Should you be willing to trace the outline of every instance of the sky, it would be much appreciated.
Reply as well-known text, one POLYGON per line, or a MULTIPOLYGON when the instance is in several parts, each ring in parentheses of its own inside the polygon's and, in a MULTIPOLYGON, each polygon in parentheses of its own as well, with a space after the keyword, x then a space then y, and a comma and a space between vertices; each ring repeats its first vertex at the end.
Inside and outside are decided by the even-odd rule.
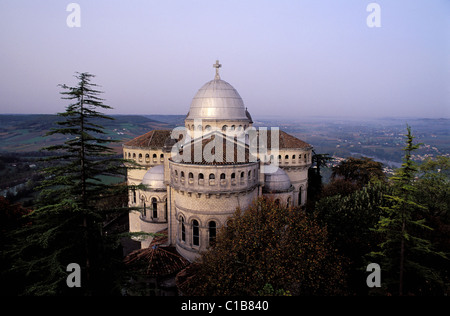
POLYGON ((61 99, 59 84, 76 85, 75 72, 88 72, 97 76, 92 81, 102 87, 104 103, 114 108, 105 114, 187 114, 192 98, 203 84, 213 79, 215 71, 212 65, 219 59, 222 65, 220 76, 238 91, 253 117, 289 117, 328 116, 353 117, 407 117, 450 118, 450 0, 276 0, 121 0, 77 0, 78 9, 67 9, 71 0, 0 0, 0 113, 37 113, 52 114, 64 111, 68 101, 61 99))

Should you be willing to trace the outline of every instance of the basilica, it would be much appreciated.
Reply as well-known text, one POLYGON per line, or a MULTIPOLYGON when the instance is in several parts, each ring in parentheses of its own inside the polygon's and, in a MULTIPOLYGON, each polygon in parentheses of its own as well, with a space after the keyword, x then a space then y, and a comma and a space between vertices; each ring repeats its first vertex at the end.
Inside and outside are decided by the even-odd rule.
MULTIPOLYGON (((123 144, 124 159, 133 160, 140 168, 130 167, 127 173, 127 184, 133 188, 129 195, 129 206, 135 209, 129 213, 129 232, 141 232, 152 233, 165 232, 167 245, 174 247, 181 256, 190 261, 194 260, 213 243, 220 227, 227 224, 229 217, 233 215, 237 208, 244 210, 256 199, 261 196, 267 196, 280 205, 291 206, 303 205, 306 200, 308 169, 311 164, 312 148, 309 144, 274 127, 254 128, 252 117, 236 89, 227 82, 220 78, 219 70, 221 66, 218 61, 214 65, 215 77, 200 88, 193 98, 183 126, 170 130, 153 130, 123 144)), ((147 248, 151 245, 153 237, 141 241, 141 248, 147 248)))

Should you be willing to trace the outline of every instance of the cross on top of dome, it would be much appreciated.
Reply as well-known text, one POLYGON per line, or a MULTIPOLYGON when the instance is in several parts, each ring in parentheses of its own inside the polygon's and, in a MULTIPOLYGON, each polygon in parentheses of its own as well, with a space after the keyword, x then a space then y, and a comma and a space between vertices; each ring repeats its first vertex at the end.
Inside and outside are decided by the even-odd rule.
POLYGON ((216 60, 216 63, 212 65, 214 66, 212 67, 216 68, 216 71, 215 80, 220 80, 219 69, 220 68, 223 66, 219 63, 219 60, 216 60))

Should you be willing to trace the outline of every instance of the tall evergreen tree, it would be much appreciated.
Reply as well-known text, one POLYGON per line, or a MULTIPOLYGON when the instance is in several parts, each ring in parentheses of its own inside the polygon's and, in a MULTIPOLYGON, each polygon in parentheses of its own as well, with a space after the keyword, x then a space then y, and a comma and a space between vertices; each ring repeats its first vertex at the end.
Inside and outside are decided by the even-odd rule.
POLYGON ((329 162, 334 159, 328 155, 330 154, 318 154, 313 150, 312 160, 312 164, 308 171, 308 194, 307 209, 311 209, 315 202, 322 192, 323 184, 321 172, 321 168, 326 167, 329 162))
POLYGON ((371 257, 379 260, 387 286, 388 292, 396 292, 393 285, 398 285, 398 295, 405 295, 405 287, 409 291, 415 292, 413 283, 419 284, 419 279, 423 279, 427 282, 440 282, 438 274, 429 267, 423 264, 423 258, 432 255, 443 255, 434 251, 431 242, 423 237, 422 230, 432 230, 426 225, 422 213, 426 209, 415 201, 416 188, 414 184, 415 177, 418 169, 412 158, 412 152, 418 149, 421 144, 414 144, 414 137, 411 132, 411 128, 407 126, 405 153, 402 166, 391 179, 393 186, 393 194, 386 196, 391 206, 381 207, 384 212, 376 226, 376 230, 382 237, 382 242, 379 246, 381 251, 371 253, 371 257), (410 282, 405 281, 407 275, 410 282))
POLYGON ((62 134, 67 136, 67 140, 62 144, 47 147, 43 150, 54 152, 55 156, 45 159, 52 165, 45 170, 47 178, 42 185, 39 206, 29 217, 31 224, 19 233, 20 239, 19 248, 15 253, 16 269, 21 269, 27 277, 27 281, 25 294, 48 295, 75 294, 89 295, 102 293, 110 285, 105 277, 111 260, 107 240, 102 231, 102 226, 109 212, 105 209, 99 210, 97 202, 108 195, 116 195, 120 187, 103 184, 101 177, 105 175, 119 175, 123 166, 122 159, 114 157, 114 151, 107 145, 113 141, 107 138, 100 121, 113 119, 98 111, 98 109, 110 109, 99 96, 102 92, 90 81, 94 76, 88 73, 78 73, 74 76, 80 81, 75 87, 60 85, 63 89, 62 98, 71 102, 67 107, 65 112, 57 114, 65 120, 57 123, 59 127, 52 130, 46 135, 62 134), (81 267, 81 288, 68 288, 65 280, 69 274, 66 270, 68 263, 78 263, 81 267))

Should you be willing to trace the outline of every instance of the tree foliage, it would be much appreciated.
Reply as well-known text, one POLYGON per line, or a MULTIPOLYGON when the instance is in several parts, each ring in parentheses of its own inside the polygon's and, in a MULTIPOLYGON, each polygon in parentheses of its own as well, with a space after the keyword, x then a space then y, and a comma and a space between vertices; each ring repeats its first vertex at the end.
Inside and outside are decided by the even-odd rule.
POLYGON ((338 165, 332 168, 332 172, 331 179, 342 178, 345 180, 353 182, 361 186, 368 184, 370 181, 379 180, 384 180, 385 178, 382 167, 382 163, 374 161, 373 159, 367 157, 363 157, 359 158, 349 157, 338 165))
POLYGON ((326 229, 318 225, 316 220, 298 209, 284 208, 265 198, 260 198, 245 211, 238 210, 218 235, 215 246, 202 254, 195 270, 195 275, 189 278, 189 282, 185 282, 181 287, 185 294, 192 295, 253 295, 264 294, 279 295, 283 294, 302 295, 324 295, 343 294, 345 286, 342 263, 333 248, 329 247, 326 229))
MULTIPOLYGON (((361 268, 368 264, 363 257, 378 245, 379 239, 371 230, 378 221, 381 214, 381 207, 388 205, 386 195, 391 193, 391 188, 381 181, 367 185, 361 189, 354 188, 351 193, 339 186, 333 186, 334 190, 332 196, 330 190, 327 191, 330 195, 322 197, 315 205, 314 213, 322 226, 326 225, 330 241, 341 255, 349 259, 349 263, 346 267, 346 273, 348 276, 348 285, 352 292, 356 294, 363 294, 367 293, 367 287, 364 281, 366 271, 361 268)), ((339 180, 333 181, 339 183, 352 184, 345 180, 339 180)))

